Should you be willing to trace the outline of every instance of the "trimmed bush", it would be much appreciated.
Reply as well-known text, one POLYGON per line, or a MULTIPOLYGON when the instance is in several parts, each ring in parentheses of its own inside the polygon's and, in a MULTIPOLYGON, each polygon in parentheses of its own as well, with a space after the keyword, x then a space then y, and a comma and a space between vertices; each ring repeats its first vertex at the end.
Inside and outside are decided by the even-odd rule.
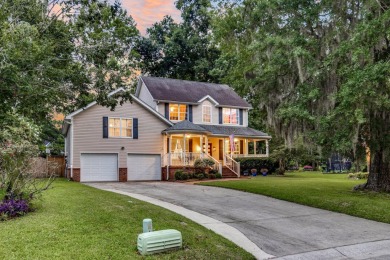
POLYGON ((198 174, 203 173, 207 170, 205 169, 210 169, 215 163, 214 161, 208 158, 200 159, 201 158, 197 159, 194 162, 195 173, 198 174))
POLYGON ((216 176, 217 179, 221 179, 222 177, 223 176, 219 173, 217 173, 216 176))
POLYGON ((248 173, 251 172, 251 169, 256 169, 259 174, 262 168, 264 168, 268 169, 268 174, 272 174, 278 168, 279 168, 278 162, 273 162, 272 160, 263 158, 236 158, 235 161, 240 162, 240 166, 241 172, 244 172, 246 169, 248 173))
POLYGON ((214 175, 218 173, 218 171, 213 169, 212 168, 209 172, 209 174, 214 174, 214 175))
POLYGON ((188 180, 189 178, 188 174, 184 172, 181 177, 182 177, 182 180, 188 180))
POLYGON ((202 173, 200 173, 196 175, 197 179, 201 180, 205 179, 205 175, 202 173))
POLYGON ((183 170, 176 170, 175 173, 175 180, 183 180, 183 175, 185 174, 183 170))

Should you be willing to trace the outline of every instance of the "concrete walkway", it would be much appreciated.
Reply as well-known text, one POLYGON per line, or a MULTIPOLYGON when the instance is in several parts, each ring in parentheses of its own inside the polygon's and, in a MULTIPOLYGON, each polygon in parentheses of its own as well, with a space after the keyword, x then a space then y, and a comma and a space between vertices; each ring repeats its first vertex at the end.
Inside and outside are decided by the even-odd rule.
POLYGON ((243 192, 220 188, 175 183, 159 182, 131 182, 127 183, 93 183, 87 184, 97 188, 113 191, 124 194, 162 206, 179 213, 183 208, 189 211, 183 215, 211 229, 220 234, 227 229, 222 225, 227 225, 233 228, 223 234, 226 237, 232 236, 237 238, 239 233, 244 234, 238 239, 230 239, 260 259, 272 258, 279 259, 371 259, 390 259, 390 225, 367 220, 278 200, 263 196, 243 192), (190 212, 192 211, 199 213, 199 216, 190 212), (207 221, 202 216, 209 217, 207 221))

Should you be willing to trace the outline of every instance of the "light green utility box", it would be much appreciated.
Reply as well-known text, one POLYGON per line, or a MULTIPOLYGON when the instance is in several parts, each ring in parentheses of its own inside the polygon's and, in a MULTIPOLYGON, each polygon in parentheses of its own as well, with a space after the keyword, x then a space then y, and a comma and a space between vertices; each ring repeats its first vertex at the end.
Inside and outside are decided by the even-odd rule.
POLYGON ((181 232, 173 229, 169 229, 167 230, 163 230, 139 234, 137 244, 138 251, 143 255, 147 255, 175 249, 180 249, 182 246, 182 237, 181 232))

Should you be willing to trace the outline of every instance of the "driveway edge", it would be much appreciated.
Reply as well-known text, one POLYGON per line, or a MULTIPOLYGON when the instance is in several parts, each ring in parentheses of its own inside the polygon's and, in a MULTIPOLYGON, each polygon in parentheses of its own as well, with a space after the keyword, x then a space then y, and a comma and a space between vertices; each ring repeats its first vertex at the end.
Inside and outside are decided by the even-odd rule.
POLYGON ((186 208, 156 199, 135 193, 131 193, 113 189, 102 189, 104 190, 128 196, 159 206, 174 212, 187 218, 211 230, 229 240, 245 250, 250 253, 258 259, 267 259, 275 257, 261 250, 258 246, 248 239, 245 235, 235 228, 215 219, 191 210, 186 209, 186 208))

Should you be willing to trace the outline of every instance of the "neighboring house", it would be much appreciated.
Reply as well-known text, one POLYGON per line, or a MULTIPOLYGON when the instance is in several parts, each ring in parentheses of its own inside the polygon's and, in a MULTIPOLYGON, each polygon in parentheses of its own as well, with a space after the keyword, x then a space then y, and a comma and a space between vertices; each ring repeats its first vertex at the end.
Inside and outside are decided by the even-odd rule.
MULTIPOLYGON (((93 103, 66 116, 63 127, 63 132, 66 137, 65 147, 67 159, 68 176, 77 181, 113 181, 158 180, 172 178, 175 170, 184 166, 191 167, 197 158, 208 158, 214 161, 217 170, 227 176, 240 176, 239 165, 234 159, 238 157, 268 157, 268 142, 271 137, 260 131, 248 127, 248 112, 251 106, 227 85, 150 77, 140 77, 135 95, 131 97, 132 101, 116 107, 115 112, 109 109, 93 103)), ((110 94, 116 94, 120 89, 110 94)))

